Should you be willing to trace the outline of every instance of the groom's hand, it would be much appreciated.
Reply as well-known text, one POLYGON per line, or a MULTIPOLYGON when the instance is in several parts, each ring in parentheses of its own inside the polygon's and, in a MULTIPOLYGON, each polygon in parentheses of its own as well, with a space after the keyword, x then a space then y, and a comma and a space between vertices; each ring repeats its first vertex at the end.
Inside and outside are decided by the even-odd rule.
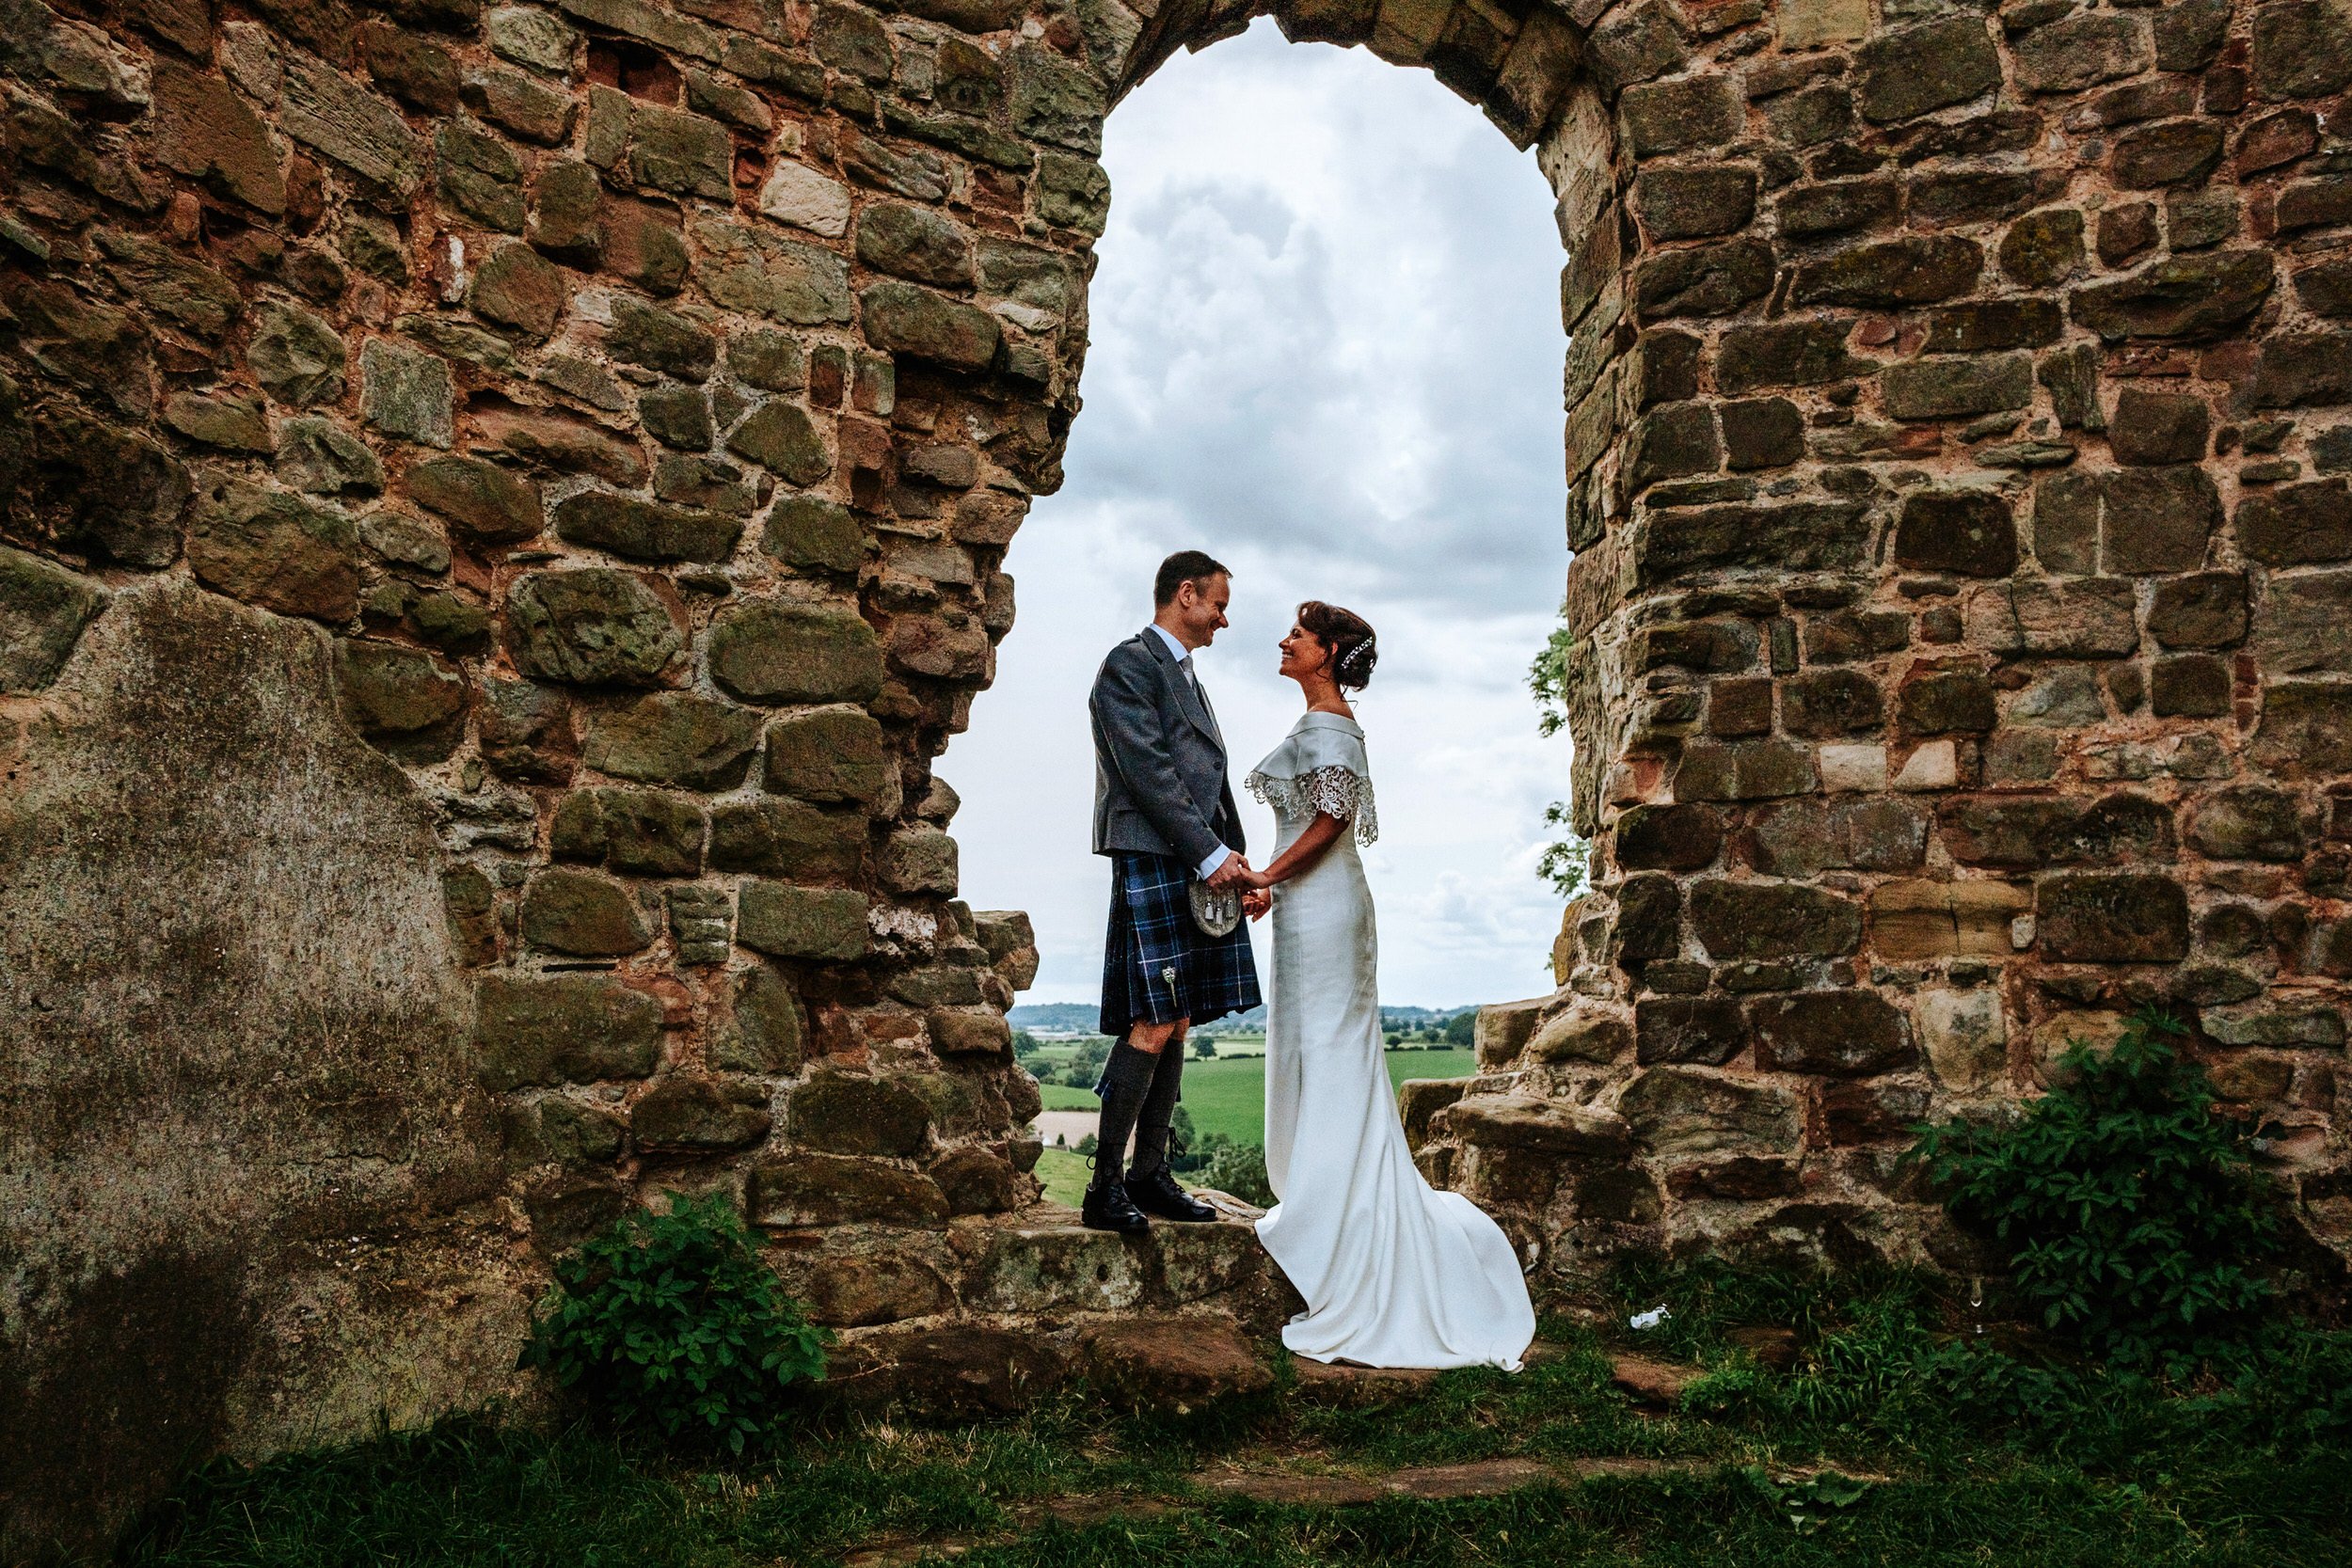
POLYGON ((1249 867, 1246 859, 1238 853, 1230 853, 1206 880, 1209 887, 1218 890, 1226 890, 1248 885, 1249 867))

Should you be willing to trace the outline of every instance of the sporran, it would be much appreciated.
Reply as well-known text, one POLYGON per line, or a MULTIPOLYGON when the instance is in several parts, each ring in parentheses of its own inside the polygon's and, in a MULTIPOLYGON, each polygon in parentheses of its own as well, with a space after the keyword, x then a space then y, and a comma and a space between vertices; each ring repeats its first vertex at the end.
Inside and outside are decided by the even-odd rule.
POLYGON ((1203 880, 1195 879, 1188 885, 1190 910, 1195 925, 1205 934, 1213 938, 1222 938, 1231 933, 1242 919, 1242 901, 1238 891, 1213 889, 1203 880))

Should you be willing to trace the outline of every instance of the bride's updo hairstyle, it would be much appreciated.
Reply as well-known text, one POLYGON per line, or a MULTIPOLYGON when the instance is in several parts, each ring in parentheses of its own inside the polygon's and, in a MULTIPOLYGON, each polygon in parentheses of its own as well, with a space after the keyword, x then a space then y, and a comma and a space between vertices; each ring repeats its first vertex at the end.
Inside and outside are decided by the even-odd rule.
POLYGON ((1333 676, 1342 689, 1361 689, 1367 686, 1377 660, 1376 634, 1367 622, 1348 610, 1312 599, 1298 606, 1295 623, 1333 651, 1333 676))

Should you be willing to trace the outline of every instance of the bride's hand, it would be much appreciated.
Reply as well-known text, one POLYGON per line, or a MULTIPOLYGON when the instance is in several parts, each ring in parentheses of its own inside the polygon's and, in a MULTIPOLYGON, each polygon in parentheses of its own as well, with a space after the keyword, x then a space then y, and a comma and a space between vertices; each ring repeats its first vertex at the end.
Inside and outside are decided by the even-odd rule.
POLYGON ((1243 894, 1242 907, 1244 912, 1252 922, 1263 918, 1270 911, 1270 893, 1261 886, 1243 894))

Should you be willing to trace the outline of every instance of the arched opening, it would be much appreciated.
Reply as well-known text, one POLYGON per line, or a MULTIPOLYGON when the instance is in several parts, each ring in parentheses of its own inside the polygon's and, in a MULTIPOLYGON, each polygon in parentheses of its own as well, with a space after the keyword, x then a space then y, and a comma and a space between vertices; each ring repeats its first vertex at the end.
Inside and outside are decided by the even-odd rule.
MULTIPOLYGON (((1118 105, 1104 132, 1113 200, 1090 282, 1084 416, 1073 426, 1062 489, 1036 506, 1005 560, 1020 585, 1021 623, 1000 648, 995 681, 939 768, 963 797, 956 823, 967 897, 1028 911, 1041 964, 1016 1023, 1044 1036, 1046 1175, 1060 1169, 1051 1146, 1084 1135, 1086 1069, 1063 1036, 1094 1027, 1108 862, 1087 852, 1094 771, 1086 695, 1102 655, 1148 619, 1151 570, 1171 549, 1202 547, 1235 568, 1233 625, 1200 660, 1240 779, 1295 717, 1296 689, 1275 673, 1274 645, 1302 597, 1350 605, 1381 629, 1381 674, 1359 706, 1379 769, 1383 840, 1369 855, 1380 904, 1383 1002, 1396 1006, 1397 1072, 1419 1079, 1470 1072, 1466 1041, 1439 1051, 1428 1037, 1473 1004, 1542 991, 1561 899, 1538 874, 1547 803, 1566 795, 1566 737, 1539 735, 1526 688, 1527 666, 1553 626, 1566 563, 1555 404, 1564 340, 1554 289, 1562 256, 1541 172, 1437 80, 1354 51, 1293 46, 1264 19, 1240 37, 1172 61, 1118 105)), ((1256 1142, 1259 1112, 1234 1063, 1235 1088, 1192 1092, 1196 1104, 1239 1108, 1195 1124, 1256 1142)), ((1255 1020, 1225 1021, 1227 1054, 1256 1063, 1255 1020)), ((1270 854, 1270 816, 1243 802, 1257 858, 1270 854)))

